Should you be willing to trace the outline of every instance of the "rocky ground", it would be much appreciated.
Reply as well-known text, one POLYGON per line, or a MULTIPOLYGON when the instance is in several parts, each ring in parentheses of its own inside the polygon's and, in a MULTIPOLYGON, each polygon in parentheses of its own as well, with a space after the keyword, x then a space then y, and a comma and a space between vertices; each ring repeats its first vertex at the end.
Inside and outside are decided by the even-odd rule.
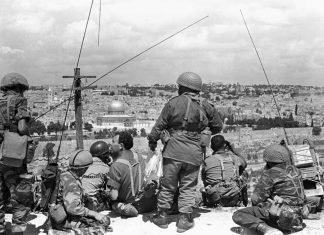
MULTIPOLYGON (((190 234, 195 235, 199 234, 204 235, 213 235, 217 234, 222 235, 233 235, 242 230, 231 220, 232 213, 238 208, 230 208, 214 209, 200 208, 195 210, 194 214, 195 220, 195 227, 183 234, 190 235, 190 234)), ((139 217, 125 219, 115 215, 111 212, 102 212, 111 216, 111 225, 113 229, 113 234, 120 235, 163 235, 168 234, 166 235, 178 234, 176 231, 176 224, 177 216, 175 215, 169 218, 170 226, 166 229, 161 229, 154 225, 149 220, 153 213, 137 216, 139 217)), ((46 221, 46 217, 42 214, 30 214, 27 230, 24 234, 32 235, 35 234, 47 234, 47 229, 44 224, 46 221)), ((294 234, 298 235, 320 235, 324 234, 324 212, 321 212, 321 220, 305 220, 306 228, 302 231, 294 234)), ((246 234, 255 235, 257 234, 248 231, 244 231, 240 234, 246 234)), ((7 234, 10 234, 10 223, 7 223, 7 234)), ((11 215, 6 215, 6 221, 11 222, 11 215)), ((109 231, 105 234, 111 234, 109 231)))

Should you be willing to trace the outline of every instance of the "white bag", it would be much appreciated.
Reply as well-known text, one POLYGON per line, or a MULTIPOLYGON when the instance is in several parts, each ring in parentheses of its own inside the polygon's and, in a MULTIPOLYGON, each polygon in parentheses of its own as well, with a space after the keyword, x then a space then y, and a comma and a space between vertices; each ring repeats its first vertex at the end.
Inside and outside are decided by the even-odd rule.
POLYGON ((153 155, 149 160, 146 166, 145 173, 145 181, 148 182, 152 181, 153 180, 157 180, 163 175, 163 171, 162 166, 163 166, 162 161, 162 155, 161 151, 155 151, 153 155))

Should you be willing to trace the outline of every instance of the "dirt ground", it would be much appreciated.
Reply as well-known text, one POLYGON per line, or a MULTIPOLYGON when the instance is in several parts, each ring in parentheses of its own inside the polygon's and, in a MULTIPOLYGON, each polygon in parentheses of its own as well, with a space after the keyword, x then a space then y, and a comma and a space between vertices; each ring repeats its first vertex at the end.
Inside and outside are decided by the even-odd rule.
MULTIPOLYGON (((198 235, 196 234, 205 235, 231 235, 238 234, 232 231, 241 230, 231 219, 232 213, 238 208, 230 208, 214 209, 200 208, 195 210, 194 214, 195 220, 195 227, 183 234, 189 235, 198 235)), ((137 216, 139 217, 124 219, 108 211, 101 213, 108 214, 111 218, 111 227, 114 229, 112 234, 121 235, 169 235, 178 234, 176 231, 176 225, 177 215, 171 216, 168 218, 170 223, 168 229, 160 229, 152 223, 149 220, 153 213, 137 216)), ((24 234, 32 235, 35 234, 40 234, 44 235, 47 234, 47 229, 44 224, 46 221, 46 217, 42 214, 35 214, 31 213, 28 219, 29 220, 27 230, 24 234)), ((306 227, 304 230, 293 234, 300 235, 320 235, 324 234, 324 212, 322 212, 320 220, 305 220, 306 227)), ((7 214, 6 217, 6 221, 11 222, 11 215, 7 214)), ((7 223, 7 234, 10 234, 10 223, 7 223)), ((240 234, 245 234, 256 235, 248 231, 244 231, 240 234)), ((110 232, 105 234, 111 234, 110 232)))

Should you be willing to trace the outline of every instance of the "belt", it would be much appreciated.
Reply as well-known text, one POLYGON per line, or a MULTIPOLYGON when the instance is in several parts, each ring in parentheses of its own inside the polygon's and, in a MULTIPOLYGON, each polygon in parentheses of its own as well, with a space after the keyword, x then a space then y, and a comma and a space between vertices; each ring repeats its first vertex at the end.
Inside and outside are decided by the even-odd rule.
POLYGON ((178 129, 177 130, 171 129, 170 131, 171 135, 173 133, 180 133, 185 134, 196 135, 200 133, 197 131, 190 131, 178 129))

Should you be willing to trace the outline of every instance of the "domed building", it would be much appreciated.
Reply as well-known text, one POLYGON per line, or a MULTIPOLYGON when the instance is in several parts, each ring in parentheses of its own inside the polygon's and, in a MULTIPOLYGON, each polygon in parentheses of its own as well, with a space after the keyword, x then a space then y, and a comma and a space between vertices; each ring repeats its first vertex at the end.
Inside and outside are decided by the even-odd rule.
POLYGON ((136 121, 136 117, 125 114, 126 108, 126 106, 121 102, 117 100, 113 100, 108 106, 108 110, 107 115, 102 116, 98 116, 96 119, 96 126, 93 127, 96 129, 105 129, 103 128, 111 129, 115 127, 118 129, 122 129, 133 128, 134 124, 136 121))

